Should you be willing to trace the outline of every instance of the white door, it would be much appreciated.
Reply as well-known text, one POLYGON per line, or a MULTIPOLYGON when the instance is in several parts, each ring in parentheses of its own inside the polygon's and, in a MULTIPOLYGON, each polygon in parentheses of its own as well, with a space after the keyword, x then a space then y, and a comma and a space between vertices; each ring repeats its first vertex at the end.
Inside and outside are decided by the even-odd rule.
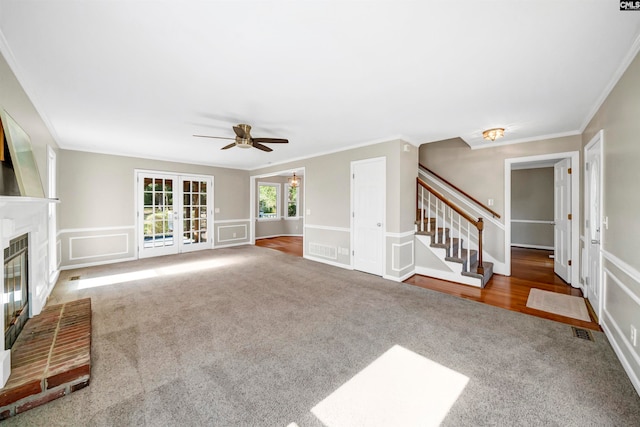
POLYGON ((571 283, 570 268, 571 244, 571 182, 570 171, 571 160, 567 158, 557 162, 554 166, 554 272, 567 283, 571 283))
POLYGON ((601 178, 602 174, 601 141, 598 135, 598 139, 592 144, 587 145, 585 157, 585 192, 584 196, 585 208, 585 233, 587 237, 587 269, 588 273, 585 282, 586 294, 599 319, 601 316, 601 305, 602 301, 601 294, 602 285, 601 280, 601 263, 602 261, 600 247, 601 244, 602 208, 601 178))
POLYGON ((137 223, 139 240, 138 245, 140 258, 165 255, 212 247, 212 242, 208 227, 211 222, 212 181, 211 177, 201 177, 181 176, 173 174, 138 172, 137 176, 138 198, 137 223))
POLYGON ((384 269, 383 265, 384 261, 383 256, 385 211, 386 158, 375 158, 351 163, 352 181, 352 233, 353 263, 354 269, 377 275, 383 275, 384 269))

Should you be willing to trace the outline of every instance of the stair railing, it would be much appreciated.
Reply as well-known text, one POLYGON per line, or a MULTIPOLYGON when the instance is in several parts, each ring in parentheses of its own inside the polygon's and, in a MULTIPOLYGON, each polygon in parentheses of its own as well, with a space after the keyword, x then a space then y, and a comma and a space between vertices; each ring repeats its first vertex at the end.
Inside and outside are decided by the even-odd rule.
MULTIPOLYGON (((477 235, 478 249, 477 274, 484 275, 484 270, 482 258, 483 251, 482 247, 483 243, 483 235, 484 223, 482 218, 475 219, 428 184, 419 178, 417 178, 416 192, 416 211, 419 212, 420 220, 419 231, 423 232, 426 231, 430 233, 433 231, 434 243, 439 244, 446 244, 445 231, 448 217, 449 228, 454 231, 457 219, 457 233, 460 239, 462 238, 463 229, 462 224, 464 220, 466 226, 467 242, 471 243, 471 230, 475 228, 477 235), (432 217, 434 221, 435 230, 432 230, 432 217), (442 228, 442 233, 438 233, 439 228, 442 228)), ((461 240, 459 240, 457 247, 457 254, 453 253, 453 244, 450 244, 447 250, 447 256, 461 258, 462 250, 461 240)), ((467 264, 467 272, 470 268, 470 249, 468 245, 466 252, 467 264)))

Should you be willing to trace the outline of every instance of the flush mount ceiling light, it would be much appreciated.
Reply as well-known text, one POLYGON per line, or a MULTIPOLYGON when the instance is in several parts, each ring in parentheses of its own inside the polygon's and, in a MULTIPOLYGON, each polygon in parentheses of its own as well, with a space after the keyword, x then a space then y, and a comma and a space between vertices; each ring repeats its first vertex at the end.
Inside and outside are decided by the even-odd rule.
POLYGON ((492 128, 494 129, 489 129, 484 131, 482 135, 483 135, 483 138, 488 140, 495 141, 496 139, 504 136, 504 128, 492 128))
POLYGON ((292 187, 298 187, 299 183, 299 179, 296 175, 294 171, 293 173, 293 176, 288 178, 289 185, 292 187))

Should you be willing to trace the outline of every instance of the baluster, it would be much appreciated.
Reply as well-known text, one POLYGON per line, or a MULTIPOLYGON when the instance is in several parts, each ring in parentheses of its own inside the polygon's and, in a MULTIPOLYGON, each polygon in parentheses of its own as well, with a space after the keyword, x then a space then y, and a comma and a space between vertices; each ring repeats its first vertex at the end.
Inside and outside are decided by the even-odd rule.
POLYGON ((459 237, 458 246, 458 253, 457 258, 461 259, 461 246, 462 240, 461 227, 462 217, 459 213, 458 215, 459 219, 458 228, 458 239, 459 237))
POLYGON ((421 205, 421 212, 420 219, 421 217, 420 231, 423 232, 424 230, 424 187, 421 187, 421 199, 420 197, 421 205))
POLYGON ((453 256, 453 230, 454 226, 453 221, 453 209, 449 208, 449 214, 450 212, 449 219, 450 234, 449 245, 449 257, 453 256))
MULTIPOLYGON (((467 270, 465 271, 469 272, 470 270, 470 246, 468 243, 467 252, 467 270)), ((471 225, 468 221, 467 224, 467 239, 469 243, 470 241, 470 228, 471 225)))
POLYGON ((430 222, 431 216, 430 212, 431 206, 431 194, 429 191, 428 196, 428 222, 427 226, 428 228, 428 232, 431 232, 431 220, 430 222))

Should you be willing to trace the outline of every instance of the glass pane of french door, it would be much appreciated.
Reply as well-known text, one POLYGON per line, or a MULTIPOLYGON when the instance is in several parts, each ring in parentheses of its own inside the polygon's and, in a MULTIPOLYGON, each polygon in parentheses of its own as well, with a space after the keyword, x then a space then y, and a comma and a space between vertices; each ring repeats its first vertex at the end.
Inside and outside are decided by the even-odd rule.
POLYGON ((163 255, 208 248, 213 247, 208 228, 210 222, 212 195, 212 178, 145 173, 139 172, 138 176, 139 188, 139 212, 138 221, 140 257, 163 255))
POLYGON ((178 243, 175 238, 175 222, 174 189, 177 177, 169 175, 158 175, 140 177, 142 193, 141 197, 142 205, 142 228, 141 255, 148 256, 178 253, 178 243))
POLYGON ((209 193, 211 189, 211 178, 181 177, 182 187, 182 251, 187 251, 205 247, 211 247, 208 230, 209 220, 208 216, 211 210, 209 206, 209 193))

